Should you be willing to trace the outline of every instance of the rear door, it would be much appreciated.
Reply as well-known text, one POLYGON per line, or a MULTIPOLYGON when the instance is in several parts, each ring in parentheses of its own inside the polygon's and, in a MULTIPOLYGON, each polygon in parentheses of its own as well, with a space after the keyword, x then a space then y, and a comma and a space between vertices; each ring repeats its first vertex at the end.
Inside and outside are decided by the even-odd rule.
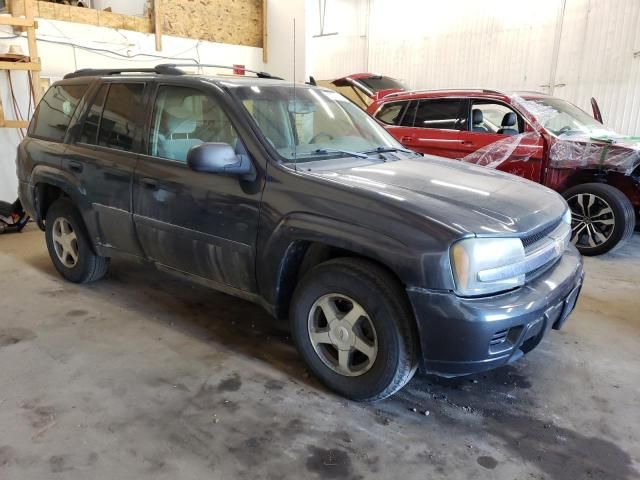
POLYGON ((477 153, 474 157, 467 157, 471 159, 481 156, 482 165, 492 164, 492 167, 538 182, 541 178, 544 140, 533 129, 515 109, 496 99, 469 99, 467 114, 469 129, 461 132, 460 157, 464 157, 477 153), (507 116, 512 114, 516 116, 516 123, 510 126, 506 120, 507 116), (478 118, 478 110, 483 121, 473 124, 474 110, 478 118))
POLYGON ((403 135, 398 138, 401 143, 408 148, 421 153, 436 155, 451 158, 460 158, 462 154, 462 144, 463 140, 462 133, 467 127, 466 105, 465 100, 458 98, 437 98, 435 99, 421 99, 414 102, 411 110, 406 113, 410 116, 405 118, 405 123, 409 123, 410 119, 413 118, 412 127, 403 130, 403 135))
POLYGON ((89 107, 84 114, 84 118, 77 126, 64 157, 64 166, 79 179, 80 185, 91 205, 91 221, 95 222, 96 241, 102 248, 135 255, 142 255, 133 227, 131 198, 133 174, 136 165, 140 143, 142 112, 142 100, 145 87, 145 81, 130 81, 106 82, 101 84, 94 90, 89 107))
POLYGON ((190 86, 168 83, 159 85, 156 92, 145 138, 145 154, 141 156, 135 175, 133 204, 136 229, 146 256, 166 267, 219 283, 220 285, 251 292, 255 291, 255 249, 263 176, 251 182, 235 176, 192 171, 186 164, 188 149, 204 142, 222 142, 231 145, 238 154, 248 154, 240 137, 221 100, 223 94, 190 86))

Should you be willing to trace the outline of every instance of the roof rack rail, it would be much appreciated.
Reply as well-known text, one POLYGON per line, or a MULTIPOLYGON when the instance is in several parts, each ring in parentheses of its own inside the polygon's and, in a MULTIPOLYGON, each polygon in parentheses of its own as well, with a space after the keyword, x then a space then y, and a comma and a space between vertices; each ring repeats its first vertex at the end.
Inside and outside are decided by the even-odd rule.
POLYGON ((512 93, 516 94, 516 95, 521 93, 528 94, 535 94, 539 95, 550 96, 548 93, 539 91, 531 90, 519 90, 512 93))
POLYGON ((77 70, 64 76, 64 79, 66 79, 89 76, 105 76, 116 75, 124 73, 149 73, 173 75, 181 75, 185 73, 181 70, 169 64, 161 64, 151 68, 125 68, 103 69, 86 68, 77 70))
POLYGON ((258 71, 242 67, 214 64, 190 63, 179 63, 174 64, 161 64, 156 67, 176 68, 177 69, 180 67, 214 68, 234 70, 242 70, 243 72, 247 72, 255 74, 259 78, 270 79, 283 80, 283 78, 271 75, 270 73, 262 71, 258 71))
POLYGON ((199 67, 226 69, 236 70, 240 69, 244 72, 254 73, 259 78, 283 80, 281 77, 274 76, 266 72, 231 66, 213 64, 187 63, 181 64, 168 63, 164 64, 159 64, 154 67, 148 68, 131 68, 97 69, 89 68, 81 69, 63 76, 66 79, 89 76, 104 76, 117 75, 125 73, 151 73, 169 75, 183 75, 187 73, 179 67, 199 67))
POLYGON ((440 91, 445 92, 468 91, 487 93, 495 94, 500 95, 506 95, 505 93, 497 90, 477 88, 448 88, 446 89, 423 89, 409 90, 391 93, 383 97, 386 98, 398 96, 408 94, 415 94, 433 92, 438 92, 440 91))

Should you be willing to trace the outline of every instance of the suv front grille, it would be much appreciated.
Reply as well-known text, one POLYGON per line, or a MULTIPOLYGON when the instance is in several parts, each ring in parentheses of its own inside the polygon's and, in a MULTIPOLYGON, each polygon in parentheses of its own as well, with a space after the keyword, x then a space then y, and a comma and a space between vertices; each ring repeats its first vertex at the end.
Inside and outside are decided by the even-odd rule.
POLYGON ((490 346, 494 346, 502 343, 506 341, 508 333, 508 329, 504 329, 495 333, 492 337, 490 341, 490 346))
POLYGON ((544 238, 557 228, 561 221, 562 220, 558 220, 554 222, 531 234, 529 234, 521 238, 524 248, 528 249, 544 238))

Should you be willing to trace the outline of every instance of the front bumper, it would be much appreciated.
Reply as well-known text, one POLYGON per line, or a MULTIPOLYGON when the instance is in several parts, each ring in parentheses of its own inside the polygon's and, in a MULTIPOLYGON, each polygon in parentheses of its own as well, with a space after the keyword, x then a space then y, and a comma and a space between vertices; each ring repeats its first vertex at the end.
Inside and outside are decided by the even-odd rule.
POLYGON ((463 298, 449 292, 438 292, 417 288, 407 289, 417 321, 423 358, 423 368, 428 372, 446 376, 466 375, 494 368, 513 361, 537 346, 544 336, 551 328, 560 329, 573 309, 579 295, 584 276, 581 256, 573 246, 569 247, 559 261, 542 275, 515 291, 489 297, 477 298, 463 298))

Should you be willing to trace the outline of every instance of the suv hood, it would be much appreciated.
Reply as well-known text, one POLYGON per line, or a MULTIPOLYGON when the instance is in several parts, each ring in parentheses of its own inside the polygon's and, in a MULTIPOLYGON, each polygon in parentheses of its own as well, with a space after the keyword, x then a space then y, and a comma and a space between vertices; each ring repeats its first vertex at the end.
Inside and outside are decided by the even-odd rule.
POLYGON ((385 199, 430 221, 434 221, 459 234, 473 233, 478 236, 509 236, 525 234, 559 219, 567 209, 565 201, 554 191, 535 183, 503 172, 440 158, 428 156, 423 159, 407 159, 364 166, 317 171, 315 174, 346 186, 366 190, 385 199))

